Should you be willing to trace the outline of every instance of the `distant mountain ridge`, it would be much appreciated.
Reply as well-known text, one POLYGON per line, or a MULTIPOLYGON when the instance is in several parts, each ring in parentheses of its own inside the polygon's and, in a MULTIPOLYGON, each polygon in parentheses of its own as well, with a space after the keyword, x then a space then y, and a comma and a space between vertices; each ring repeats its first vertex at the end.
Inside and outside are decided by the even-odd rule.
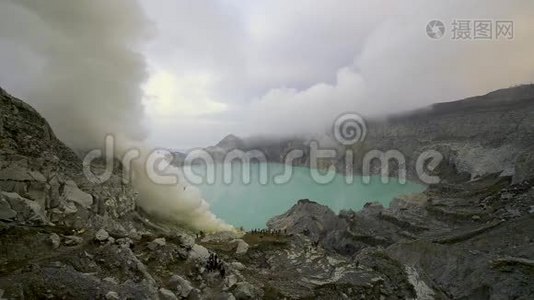
MULTIPOLYGON (((434 149, 439 151, 446 157, 439 168, 445 177, 460 175, 469 178, 495 173, 511 176, 515 175, 516 163, 528 160, 534 148, 534 84, 529 84, 494 91, 484 95, 449 102, 437 103, 425 108, 401 114, 393 114, 381 119, 367 120, 367 136, 364 141, 353 146, 362 156, 365 150, 375 149, 382 150, 397 149, 408 157, 408 174, 412 179, 416 179, 414 173, 416 156, 424 150, 434 149)), ((307 137, 290 137, 275 139, 258 137, 240 138, 233 135, 227 136, 215 146, 206 148, 208 152, 213 153, 216 160, 221 160, 228 151, 235 149, 246 151, 254 149, 263 151, 268 161, 283 163, 286 154, 293 149, 300 149, 304 151, 304 157, 295 161, 297 165, 309 166, 309 141, 318 140, 329 148, 336 147, 342 154, 344 147, 336 142, 332 135, 325 135, 321 133, 307 137)), ((344 157, 340 156, 331 160, 329 164, 336 166, 341 173, 344 169, 344 157)), ((361 170, 361 156, 356 156, 354 170, 361 170)), ((518 181, 524 175, 517 173, 518 181)), ((393 176, 397 170, 392 169, 393 176)))
MULTIPOLYGON (((463 102, 450 104, 458 109, 440 109, 440 114, 417 113, 419 117, 369 122, 369 134, 364 142, 356 146, 362 149, 401 149, 410 159, 424 149, 435 148, 447 155, 441 171, 446 171, 448 182, 430 185, 424 193, 396 198, 387 209, 376 203, 367 203, 362 211, 342 211, 338 216, 327 207, 308 200, 301 200, 285 213, 268 221, 269 229, 239 235, 234 232, 208 234, 191 232, 181 226, 158 222, 136 207, 137 194, 131 186, 122 182, 120 165, 114 169, 110 180, 101 184, 90 183, 81 170, 81 159, 55 136, 48 124, 32 107, 0 90, 0 253, 0 297, 32 299, 50 298, 69 299, 426 299, 531 299, 534 294, 534 179, 532 149, 533 109, 529 91, 501 92, 487 96, 497 102, 474 109, 459 109, 463 102)), ((306 148, 309 139, 289 137, 285 139, 246 139, 230 136, 210 150, 221 155, 237 147, 263 149, 270 161, 281 161, 285 152, 299 147, 306 148)), ((104 165, 96 161, 92 167, 103 172, 104 165)), ((337 164, 342 162, 337 157, 329 163, 337 164)), ((307 165, 306 156, 298 164, 307 165)))

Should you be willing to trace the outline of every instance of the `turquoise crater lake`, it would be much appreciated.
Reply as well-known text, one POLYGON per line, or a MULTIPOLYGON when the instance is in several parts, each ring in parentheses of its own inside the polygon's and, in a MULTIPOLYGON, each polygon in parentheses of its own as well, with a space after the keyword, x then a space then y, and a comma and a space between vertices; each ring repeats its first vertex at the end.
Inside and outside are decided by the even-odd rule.
MULTIPOLYGON (((300 199, 308 199, 326 205, 337 213, 343 209, 360 210, 366 202, 381 202, 386 208, 394 197, 421 192, 425 190, 426 186, 408 181, 404 184, 399 183, 396 178, 390 178, 389 183, 382 183, 379 176, 371 177, 370 183, 363 183, 361 177, 355 175, 353 182, 348 184, 345 177, 337 173, 331 182, 324 184, 316 183, 312 177, 309 168, 303 167, 293 167, 292 176, 286 183, 278 184, 273 182, 273 177, 284 173, 284 165, 272 163, 263 164, 251 164, 250 183, 245 183, 242 179, 242 169, 236 165, 231 168, 232 179, 230 183, 226 183, 223 179, 223 165, 216 165, 215 180, 212 184, 204 183, 195 185, 201 191, 202 195, 210 205, 212 211, 220 218, 230 224, 247 229, 260 228, 265 228, 267 220, 274 216, 284 213, 300 199), (267 169, 268 179, 268 184, 261 184, 259 174, 260 166, 267 169)), ((193 167, 195 173, 205 177, 207 168, 200 166, 193 167)))

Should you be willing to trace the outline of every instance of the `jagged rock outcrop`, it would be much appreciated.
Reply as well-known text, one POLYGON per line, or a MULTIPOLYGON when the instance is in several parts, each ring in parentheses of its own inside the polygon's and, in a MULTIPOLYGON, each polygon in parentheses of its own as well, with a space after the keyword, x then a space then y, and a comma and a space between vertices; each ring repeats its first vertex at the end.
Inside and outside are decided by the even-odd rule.
POLYGON ((4 217, 3 219, 7 221, 16 221, 22 223, 28 224, 43 225, 49 223, 44 210, 42 206, 38 202, 27 199, 20 196, 19 194, 11 192, 1 192, 0 197, 3 204, 4 209, 3 213, 4 217))
MULTIPOLYGON (((359 212, 343 211, 337 216, 329 208, 307 200, 301 200, 287 212, 270 220, 268 224, 270 230, 242 234, 224 233, 196 237, 181 227, 158 223, 135 209, 136 193, 131 187, 122 183, 120 165, 114 169, 113 178, 102 184, 93 184, 83 176, 79 156, 57 139, 45 120, 28 105, 0 90, 0 296, 10 298, 145 299, 345 299, 531 299, 534 295, 533 277, 534 243, 534 193, 532 177, 532 85, 498 92, 464 102, 439 105, 434 111, 388 120, 388 128, 371 129, 367 147, 398 147, 412 156, 429 147, 439 147, 446 155, 446 164, 440 167, 447 181, 430 186, 424 193, 396 199, 387 207, 370 202, 359 212), (502 123, 505 117, 512 122, 501 126, 495 123, 484 129, 483 119, 502 123)), ((294 139, 272 146, 263 140, 269 160, 279 159, 282 152, 306 144, 294 139)), ((255 144, 230 137, 218 147, 224 152, 234 147, 247 149, 255 144)), ((103 165, 96 163, 93 168, 102 169, 103 165)))
POLYGON ((429 149, 439 150, 445 158, 440 171, 445 179, 455 179, 458 173, 467 173, 471 179, 495 173, 509 176, 513 174, 516 167, 521 169, 522 161, 518 161, 518 156, 532 148, 534 144, 534 84, 499 90, 484 95, 451 102, 439 103, 418 111, 392 117, 382 121, 370 121, 367 138, 364 143, 368 147, 384 150, 397 149, 407 156, 408 171, 413 174, 416 157, 423 151, 429 149), (450 174, 445 173, 450 170, 450 174))
MULTIPOLYGON (((111 180, 102 184, 93 184, 83 175, 81 159, 70 149, 57 139, 49 125, 32 107, 0 90, 0 115, 2 129, 0 155, 0 189, 7 193, 15 193, 19 198, 28 200, 34 211, 41 210, 46 216, 47 220, 57 225, 74 225, 78 227, 97 227, 103 225, 98 223, 112 223, 120 217, 134 211, 136 198, 135 192, 129 187, 123 184, 120 175, 120 169, 115 169, 111 180)), ((12 207, 10 208, 24 216, 25 211, 17 211, 12 207)), ((21 209, 29 205, 18 205, 21 209)), ((117 226, 109 224, 112 228, 117 226)))
POLYGON ((243 148, 244 144, 243 140, 238 137, 234 135, 230 134, 225 137, 220 141, 216 145, 216 146, 225 150, 228 151, 228 150, 237 149, 243 148))
POLYGON ((326 206, 318 204, 307 199, 302 199, 285 213, 279 216, 271 218, 267 223, 268 229, 284 231, 291 234, 303 234, 307 236, 312 240, 316 241, 324 237, 327 233, 345 228, 347 225, 345 221, 337 217, 333 211, 326 206))
POLYGON ((299 202, 286 213, 271 220, 268 224, 272 230, 286 229, 290 232, 313 232, 318 228, 329 228, 317 243, 327 251, 345 256, 361 257, 362 253, 375 249, 383 249, 383 254, 402 266, 404 270, 399 276, 409 281, 419 297, 463 299, 506 299, 511 298, 528 299, 534 295, 533 277, 531 260, 534 256, 534 188, 532 183, 525 181, 519 184, 511 184, 511 179, 492 175, 466 183, 433 185, 425 193, 394 200, 388 209, 378 204, 368 203, 361 212, 344 211, 335 217, 348 225, 335 228, 327 225, 334 223, 333 212, 325 212, 326 207, 309 201, 299 202))
MULTIPOLYGON (((232 144, 232 149, 236 148, 244 151, 259 150, 265 155, 267 161, 284 163, 286 154, 292 150, 299 149, 303 151, 304 156, 291 162, 296 165, 310 166, 310 141, 318 141, 322 148, 337 149, 337 157, 319 160, 320 169, 335 165, 337 172, 346 173, 344 150, 348 148, 354 151, 354 163, 351 169, 355 174, 361 174, 363 170, 363 157, 371 150, 387 151, 392 150, 399 150, 405 156, 407 176, 412 180, 419 180, 415 165, 420 154, 428 150, 435 150, 442 154, 444 158, 433 174, 446 181, 468 180, 496 173, 506 176, 518 174, 515 182, 525 179, 523 173, 532 166, 531 154, 534 148, 534 83, 495 91, 484 95, 456 101, 440 103, 415 111, 389 116, 383 119, 367 119, 367 133, 364 141, 346 147, 336 142, 333 133, 314 135, 307 137, 287 137, 283 138, 253 137, 230 143, 223 140, 222 144, 232 144)), ((217 160, 221 160, 228 151, 216 146, 207 149, 217 160)), ((371 162, 370 170, 372 174, 380 174, 381 167, 377 159, 371 162)), ((397 176, 399 167, 395 161, 391 161, 390 176, 397 176)))
POLYGON ((529 149, 528 149, 518 155, 516 159, 516 163, 514 167, 513 179, 513 183, 520 183, 526 181, 534 181, 534 175, 532 171, 534 168, 534 147, 529 149))
MULTIPOLYGON (((120 163, 116 164, 111 179, 103 183, 92 183, 83 175, 81 158, 57 138, 46 121, 31 107, 0 89, 0 253, 0 292, 4 297, 32 299, 51 298, 100 299, 157 299, 161 297, 172 297, 175 292, 170 292, 166 283, 169 270, 184 273, 181 265, 186 265, 191 251, 200 247, 184 229, 156 224, 135 208, 136 194, 132 187, 122 182, 120 163)), ((91 167, 97 172, 105 169, 102 162, 95 162, 91 167)))

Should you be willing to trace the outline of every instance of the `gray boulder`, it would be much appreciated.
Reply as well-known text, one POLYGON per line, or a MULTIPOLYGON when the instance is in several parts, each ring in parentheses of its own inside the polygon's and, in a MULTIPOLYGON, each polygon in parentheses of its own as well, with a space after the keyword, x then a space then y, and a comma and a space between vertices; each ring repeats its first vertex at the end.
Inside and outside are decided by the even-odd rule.
POLYGON ((159 298, 162 300, 177 300, 177 298, 175 294, 171 291, 167 289, 163 288, 160 288, 159 291, 159 298))
MULTIPOLYGON (((1 192, 1 197, 10 204, 11 209, 17 213, 17 221, 29 223, 34 224, 47 224, 48 222, 43 209, 38 203, 22 197, 16 193, 1 192)), ((7 214, 12 213, 8 210, 6 210, 7 214)))
POLYGON ((235 288, 233 291, 233 295, 234 295, 236 299, 258 299, 263 297, 263 291, 259 288, 247 282, 241 282, 237 283, 235 288))
POLYGON ((232 268, 239 271, 244 270, 246 268, 245 265, 244 265, 240 262, 236 262, 238 261, 230 263, 231 268, 232 268))
POLYGON ((53 248, 56 249, 60 246, 61 241, 60 236, 55 233, 51 233, 49 236, 49 240, 53 248))
POLYGON ((232 241, 233 243, 237 244, 235 253, 238 255, 242 255, 247 253, 249 246, 244 240, 240 239, 236 239, 232 241))
POLYGON ((102 229, 101 229, 96 232, 95 237, 96 240, 102 242, 108 240, 109 236, 110 237, 108 232, 106 230, 102 229))
POLYGON ((152 243, 154 243, 159 246, 164 246, 166 245, 166 241, 165 238, 161 237, 163 238, 157 238, 152 241, 152 243))
POLYGON ((512 180, 513 183, 519 183, 526 180, 533 178, 534 162, 534 148, 533 150, 527 151, 519 155, 516 160, 514 174, 512 180))
POLYGON ((113 291, 108 291, 110 292, 106 293, 105 298, 107 300, 116 300, 120 299, 119 294, 117 292, 113 291))
POLYGON ((16 181, 29 181, 33 180, 33 179, 32 175, 31 177, 28 170, 22 166, 16 163, 12 164, 6 168, 2 169, 0 173, 0 180, 5 181, 5 180, 16 181))
POLYGON ((237 279, 236 275, 232 274, 230 275, 228 275, 224 280, 224 285, 225 289, 229 289, 233 287, 236 283, 237 284, 238 279, 237 279))
POLYGON ((11 209, 11 207, 7 200, 3 199, 5 198, 0 198, 0 220, 6 221, 10 221, 14 219, 17 215, 17 212, 11 209))
POLYGON ((187 249, 191 249, 195 244, 195 239, 191 235, 185 234, 180 234, 179 237, 180 242, 182 247, 186 248, 187 249))
POLYGON ((78 245, 82 243, 83 243, 83 238, 78 236, 72 235, 68 235, 70 236, 65 236, 64 244, 68 246, 73 246, 78 245))
POLYGON ((327 232, 346 227, 346 223, 341 219, 328 207, 306 199, 298 201, 295 205, 284 214, 271 218, 267 223, 268 228, 274 230, 284 230, 292 234, 305 234, 313 240, 317 240, 327 232))
POLYGON ((68 180, 65 184, 63 192, 63 197, 68 201, 74 202, 85 208, 90 208, 93 203, 93 197, 89 194, 80 190, 74 181, 70 180, 68 180))
POLYGON ((193 289, 193 287, 189 281, 180 276, 175 274, 169 279, 168 286, 172 289, 176 291, 178 295, 182 297, 187 298, 193 289))
POLYGON ((195 244, 189 253, 189 259, 200 262, 204 262, 208 259, 209 255, 209 251, 204 247, 200 245, 196 244, 195 244))

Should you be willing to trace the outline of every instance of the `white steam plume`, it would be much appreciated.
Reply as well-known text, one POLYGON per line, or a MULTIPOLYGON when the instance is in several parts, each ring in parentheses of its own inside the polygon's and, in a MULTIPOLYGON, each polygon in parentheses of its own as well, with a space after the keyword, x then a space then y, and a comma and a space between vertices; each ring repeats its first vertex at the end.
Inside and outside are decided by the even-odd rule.
MULTIPOLYGON (((27 0, 0 1, 0 62, 2 66, 0 78, 18 77, 5 88, 30 101, 50 122, 57 135, 75 149, 84 150, 101 145, 106 134, 123 135, 135 144, 141 145, 146 133, 143 126, 142 85, 146 76, 146 66, 143 56, 133 50, 148 37, 150 25, 136 2, 125 0, 86 0, 82 1, 60 0, 39 1, 27 0)), ((138 204, 146 210, 187 225, 196 229, 211 231, 230 228, 209 211, 209 207, 199 194, 186 193, 179 187, 164 187, 154 184, 136 167, 137 178, 134 182, 142 200, 138 204)))

